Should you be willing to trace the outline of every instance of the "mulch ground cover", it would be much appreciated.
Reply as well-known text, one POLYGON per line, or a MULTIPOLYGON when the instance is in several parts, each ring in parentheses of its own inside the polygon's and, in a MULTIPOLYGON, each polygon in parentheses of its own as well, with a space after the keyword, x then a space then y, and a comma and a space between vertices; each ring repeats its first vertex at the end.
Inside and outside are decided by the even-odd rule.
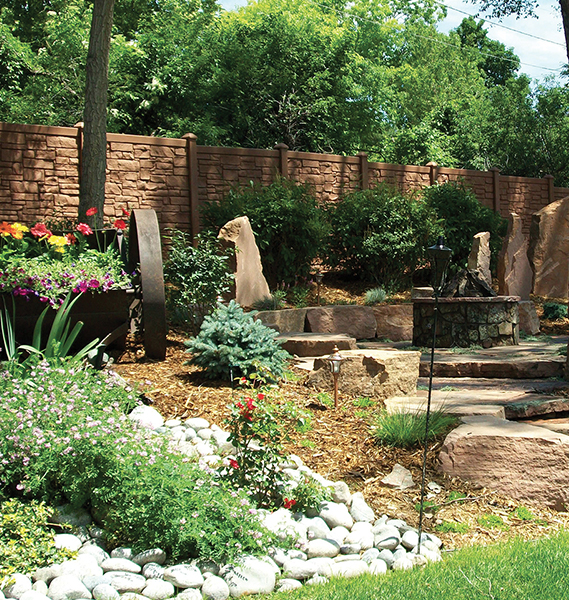
MULTIPOLYGON (((419 446, 408 450, 385 447, 377 444, 371 434, 374 417, 382 407, 380 400, 369 404, 355 398, 341 397, 338 411, 332 408, 326 398, 305 384, 306 372, 292 367, 293 376, 274 391, 312 413, 311 430, 302 434, 295 434, 287 450, 299 456, 306 465, 330 480, 345 480, 352 492, 361 491, 378 516, 385 513, 394 518, 401 518, 414 525, 418 524, 419 485, 408 491, 395 491, 380 483, 397 462, 410 470, 416 483, 420 484, 423 449, 419 446)), ((427 500, 436 506, 426 509, 424 526, 427 531, 435 531, 444 541, 446 548, 453 549, 466 545, 489 544, 516 536, 526 539, 534 539, 569 526, 569 513, 553 511, 543 506, 525 504, 461 481, 443 476, 438 469, 438 452, 444 440, 438 439, 428 448, 427 479, 440 485, 441 492, 428 491, 427 500), (454 530, 464 528, 464 533, 439 531, 441 527, 454 530), (523 505, 529 509, 529 513, 519 509, 523 505)), ((141 342, 132 338, 128 340, 126 350, 118 357, 113 368, 142 391, 149 402, 166 418, 202 417, 222 427, 228 414, 227 406, 242 395, 242 390, 233 390, 229 382, 205 380, 199 369, 185 364, 188 358, 183 341, 190 337, 184 331, 173 328, 169 331, 166 361, 159 362, 146 359, 141 342)), ((335 289, 331 286, 321 289, 321 296, 332 302, 339 299, 363 303, 363 290, 335 289)), ((557 322, 544 323, 544 333, 568 333, 569 319, 562 319, 557 322)), ((538 302, 538 313, 542 310, 538 302)))

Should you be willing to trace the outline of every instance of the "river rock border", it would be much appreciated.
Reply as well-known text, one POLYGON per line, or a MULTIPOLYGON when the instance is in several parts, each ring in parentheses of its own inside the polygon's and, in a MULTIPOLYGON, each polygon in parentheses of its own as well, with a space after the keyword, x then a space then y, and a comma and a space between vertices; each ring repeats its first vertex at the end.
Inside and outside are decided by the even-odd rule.
MULTIPOLYGON (((351 494, 345 482, 330 482, 303 465, 298 457, 292 456, 281 468, 292 481, 307 473, 332 490, 332 500, 322 503, 317 511, 309 515, 282 508, 274 512, 262 511, 264 526, 284 538, 292 534, 298 539, 297 549, 272 548, 268 555, 259 557, 244 555, 232 564, 219 565, 197 559, 182 564, 169 564, 165 552, 157 547, 135 555, 130 548, 116 548, 109 553, 105 550, 104 531, 94 525, 88 511, 71 511, 66 507, 58 507, 58 522, 72 525, 74 533, 56 534, 56 545, 77 552, 77 558, 38 569, 30 574, 15 573, 0 592, 0 599, 9 598, 20 600, 166 600, 173 597, 182 600, 224 600, 245 595, 297 589, 305 585, 322 584, 335 577, 351 577, 366 573, 380 576, 392 570, 407 570, 419 565, 441 560, 441 539, 424 532, 418 554, 418 531, 402 520, 383 515, 378 518, 361 493, 351 494)), ((165 421, 153 407, 139 406, 129 416, 141 426, 172 437, 178 444, 181 451, 209 468, 227 461, 234 450, 227 432, 201 418, 165 421)))

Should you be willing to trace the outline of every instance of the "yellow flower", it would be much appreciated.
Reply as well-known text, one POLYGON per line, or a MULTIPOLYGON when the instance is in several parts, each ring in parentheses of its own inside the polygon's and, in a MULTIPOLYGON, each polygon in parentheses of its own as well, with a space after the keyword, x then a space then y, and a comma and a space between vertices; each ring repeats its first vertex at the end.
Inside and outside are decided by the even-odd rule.
POLYGON ((29 228, 22 224, 18 223, 14 223, 11 227, 12 231, 12 236, 16 239, 22 239, 24 233, 29 231, 29 228))
POLYGON ((64 236, 53 235, 46 240, 51 245, 56 246, 55 250, 59 252, 64 252, 64 246, 68 245, 69 243, 68 239, 64 236))

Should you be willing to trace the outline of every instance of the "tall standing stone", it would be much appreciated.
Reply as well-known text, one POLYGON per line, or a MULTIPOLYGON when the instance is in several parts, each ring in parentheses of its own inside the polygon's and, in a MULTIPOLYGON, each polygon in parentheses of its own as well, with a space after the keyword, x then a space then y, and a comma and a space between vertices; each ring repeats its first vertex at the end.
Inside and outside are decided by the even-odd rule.
POLYGON ((498 295, 513 296, 518 296, 523 300, 528 300, 531 293, 533 274, 527 254, 529 239, 523 234, 521 217, 515 213, 510 213, 507 233, 498 260, 497 276, 498 280, 498 295))
POLYGON ((530 238, 528 256, 533 272, 533 294, 553 298, 567 298, 569 282, 569 195, 548 205, 533 215, 530 230, 530 238))
POLYGON ((492 277, 490 267, 490 262, 491 254, 489 242, 490 240, 490 232, 482 232, 476 234, 473 239, 473 242, 467 265, 469 270, 478 272, 479 277, 482 279, 491 287, 492 283, 492 277))
POLYGON ((257 301, 269 297, 270 293, 269 287, 263 273, 260 255, 248 217, 244 216, 235 219, 225 224, 219 232, 218 238, 234 246, 236 251, 235 282, 235 299, 241 306, 250 307, 257 301))

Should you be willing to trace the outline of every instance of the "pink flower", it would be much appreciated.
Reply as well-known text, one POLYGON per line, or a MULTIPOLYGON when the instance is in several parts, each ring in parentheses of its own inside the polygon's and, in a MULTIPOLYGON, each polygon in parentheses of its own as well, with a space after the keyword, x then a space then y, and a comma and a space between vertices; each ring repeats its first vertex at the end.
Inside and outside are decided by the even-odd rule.
POLYGON ((91 288, 97 288, 100 286, 100 282, 96 279, 91 279, 88 283, 88 287, 91 288))
POLYGON ((89 235, 93 233, 93 231, 88 224, 83 223, 79 223, 76 227, 76 230, 80 232, 81 234, 85 235, 89 235))
POLYGON ((98 213, 98 209, 95 207, 91 207, 86 211, 86 215, 88 216, 92 216, 98 213))
POLYGON ((45 236, 49 238, 52 234, 52 232, 46 228, 45 224, 41 223, 37 223, 35 226, 30 229, 30 231, 34 237, 39 237, 37 238, 45 237, 45 236))

